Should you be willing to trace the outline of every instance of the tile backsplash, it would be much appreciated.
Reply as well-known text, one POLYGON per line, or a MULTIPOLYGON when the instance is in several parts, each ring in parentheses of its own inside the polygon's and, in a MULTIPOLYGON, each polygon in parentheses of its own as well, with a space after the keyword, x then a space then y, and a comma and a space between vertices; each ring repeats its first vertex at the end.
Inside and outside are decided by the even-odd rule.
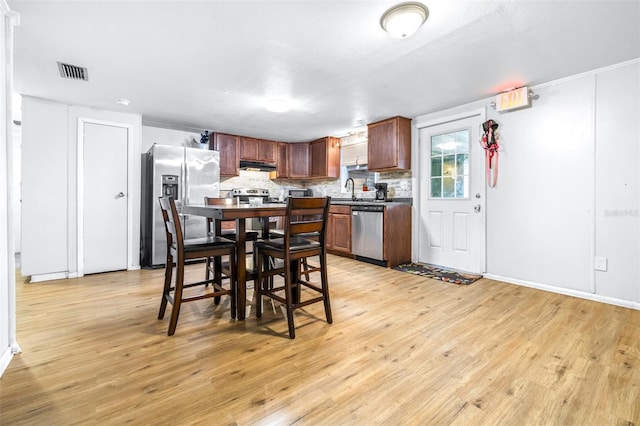
MULTIPOLYGON (((268 189, 271 197, 278 197, 283 189, 287 195, 289 189, 311 188, 314 195, 321 196, 329 195, 333 198, 349 198, 351 194, 351 186, 347 189, 342 185, 340 179, 317 179, 295 180, 280 179, 270 180, 268 172, 241 170, 239 176, 230 178, 222 177, 220 184, 220 197, 226 196, 227 192, 235 188, 263 188, 268 189)), ((390 198, 412 198, 411 171, 379 173, 377 182, 387 183, 390 198)), ((355 186, 355 195, 359 198, 375 198, 375 188, 371 185, 368 191, 362 191, 362 179, 355 186)))

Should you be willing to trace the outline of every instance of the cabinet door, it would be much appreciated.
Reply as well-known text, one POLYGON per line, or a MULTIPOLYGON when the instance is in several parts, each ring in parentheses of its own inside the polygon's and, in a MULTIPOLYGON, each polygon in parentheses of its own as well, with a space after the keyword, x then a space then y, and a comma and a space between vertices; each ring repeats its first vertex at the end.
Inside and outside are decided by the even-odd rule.
POLYGON ((233 135, 219 133, 215 133, 213 140, 213 149, 219 151, 220 155, 220 176, 238 176, 239 162, 239 143, 240 137, 233 135))
POLYGON ((277 142, 265 140, 260 140, 258 156, 259 161, 262 161, 270 163, 275 163, 277 158, 277 146, 278 146, 277 142))
POLYGON ((407 170, 411 168, 411 120, 403 117, 392 118, 368 125, 368 169, 385 171, 396 170, 407 170))
POLYGON ((276 178, 289 178, 288 166, 289 148, 289 144, 280 142, 281 143, 277 143, 277 149, 276 172, 276 178))
POLYGON ((309 176, 309 143, 292 143, 289 147, 289 178, 305 178, 309 176))
POLYGON ((333 214, 333 235, 332 248, 333 250, 349 254, 351 253, 351 215, 341 214, 333 214))
POLYGON ((310 143, 310 177, 322 177, 327 175, 327 147, 326 138, 317 140, 310 143))
POLYGON ((328 250, 333 248, 334 234, 334 214, 330 213, 329 213, 327 219, 327 227, 325 235, 325 246, 328 250))
POLYGON ((340 152, 339 139, 332 137, 326 137, 310 143, 310 177, 339 177, 340 169, 340 152))
POLYGON ((246 137, 241 137, 241 144, 240 157, 242 160, 246 160, 259 161, 259 148, 260 140, 246 137))

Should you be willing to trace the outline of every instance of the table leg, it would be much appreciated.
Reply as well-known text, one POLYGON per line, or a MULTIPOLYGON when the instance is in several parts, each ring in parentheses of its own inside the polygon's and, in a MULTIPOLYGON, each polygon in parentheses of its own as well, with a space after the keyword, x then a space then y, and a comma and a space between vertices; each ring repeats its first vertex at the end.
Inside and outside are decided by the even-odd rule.
POLYGON ((246 234, 246 218, 236 218, 236 228, 237 272, 237 289, 238 287, 237 296, 237 316, 238 320, 244 320, 246 316, 246 234))

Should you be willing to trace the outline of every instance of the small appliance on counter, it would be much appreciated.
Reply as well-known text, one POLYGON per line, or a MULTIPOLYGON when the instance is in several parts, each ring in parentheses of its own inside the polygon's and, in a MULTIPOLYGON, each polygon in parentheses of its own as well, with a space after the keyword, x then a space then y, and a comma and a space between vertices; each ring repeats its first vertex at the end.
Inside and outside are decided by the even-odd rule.
POLYGON ((375 201, 378 202, 383 202, 388 201, 388 196, 387 183, 375 183, 375 201))
POLYGON ((289 192, 289 196, 292 197, 313 197, 312 190, 309 188, 306 189, 290 189, 289 192))

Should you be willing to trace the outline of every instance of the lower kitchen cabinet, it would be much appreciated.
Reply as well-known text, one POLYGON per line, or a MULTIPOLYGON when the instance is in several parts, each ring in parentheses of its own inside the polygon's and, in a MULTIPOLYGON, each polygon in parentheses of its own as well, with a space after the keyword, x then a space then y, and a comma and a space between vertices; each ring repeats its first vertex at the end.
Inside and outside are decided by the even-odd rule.
POLYGON ((412 220, 411 205, 407 204, 387 204, 385 207, 383 233, 383 255, 388 267, 394 267, 411 261, 412 229, 412 220))
MULTIPOLYGON (((394 267, 411 261, 412 229, 412 208, 410 204, 396 203, 385 203, 383 215, 383 262, 388 267, 394 267)), ((353 257, 352 248, 352 213, 350 204, 330 205, 329 215, 327 223, 326 246, 328 252, 339 255, 353 257)), ((373 262, 379 264, 381 262, 373 262)))
POLYGON ((326 248, 333 253, 351 255, 351 207, 347 205, 331 205, 327 222, 326 241, 326 248))

